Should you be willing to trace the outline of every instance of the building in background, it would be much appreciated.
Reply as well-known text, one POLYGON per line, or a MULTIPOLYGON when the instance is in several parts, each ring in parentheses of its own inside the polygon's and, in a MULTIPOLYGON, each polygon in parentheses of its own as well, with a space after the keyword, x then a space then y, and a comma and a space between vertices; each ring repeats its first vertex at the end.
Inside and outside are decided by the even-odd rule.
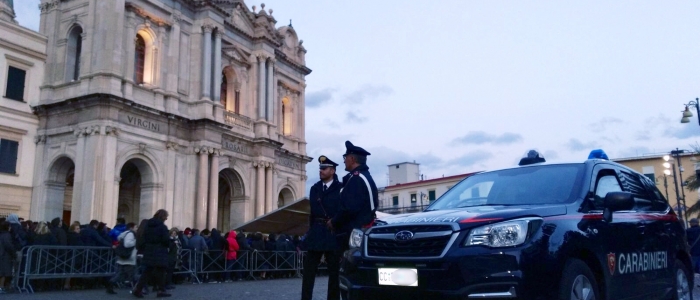
POLYGON ((694 152, 681 154, 680 159, 681 172, 679 171, 676 159, 672 157, 669 162, 676 171, 676 180, 679 187, 677 197, 673 174, 665 175, 664 170, 666 169, 663 164, 666 162, 663 158, 667 153, 649 155, 627 158, 611 159, 614 161, 642 173, 656 183, 657 187, 660 191, 667 199, 676 212, 680 211, 678 204, 678 197, 682 198, 685 194, 685 204, 688 208, 698 202, 699 196, 698 191, 691 191, 686 188, 685 184, 691 176, 695 175, 695 170, 700 168, 694 152), (683 182, 683 189, 679 188, 683 182))
POLYGON ((168 225, 229 229, 305 196, 306 164, 312 159, 306 155, 305 126, 305 77, 312 72, 305 64, 306 50, 292 25, 278 27, 271 8, 247 6, 240 0, 195 1, 191 0, 41 0, 40 32, 48 38, 47 58, 40 99, 33 109, 40 120, 31 211, 31 219, 46 220, 63 215, 64 219, 84 223, 94 219, 110 223, 122 214, 130 223, 151 217, 159 208, 170 211, 168 225))
POLYGON ((32 184, 35 162, 36 134, 39 123, 38 118, 32 113, 31 106, 39 104, 39 88, 42 83, 46 56, 47 38, 34 31, 18 25, 14 18, 15 14, 11 1, 0 1, 0 88, 2 93, 0 99, 0 217, 4 217, 10 213, 15 213, 24 218, 29 217, 32 195, 32 184))
POLYGON ((421 211, 425 208, 433 201, 438 198, 453 186, 465 178, 476 173, 469 173, 426 180, 422 180, 420 173, 419 164, 414 162, 405 162, 388 165, 388 171, 390 185, 379 189, 379 204, 378 211, 393 214, 408 213, 421 211))

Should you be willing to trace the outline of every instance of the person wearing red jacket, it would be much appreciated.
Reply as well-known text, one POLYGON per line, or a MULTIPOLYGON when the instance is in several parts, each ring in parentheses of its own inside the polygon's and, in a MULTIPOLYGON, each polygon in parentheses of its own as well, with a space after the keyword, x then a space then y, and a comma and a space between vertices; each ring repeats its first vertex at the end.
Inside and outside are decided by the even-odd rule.
POLYGON ((227 248, 226 251, 226 270, 229 272, 226 272, 226 281, 232 280, 232 275, 236 262, 237 256, 237 252, 240 248, 238 243, 236 240, 236 233, 233 229, 227 234, 226 241, 227 248))

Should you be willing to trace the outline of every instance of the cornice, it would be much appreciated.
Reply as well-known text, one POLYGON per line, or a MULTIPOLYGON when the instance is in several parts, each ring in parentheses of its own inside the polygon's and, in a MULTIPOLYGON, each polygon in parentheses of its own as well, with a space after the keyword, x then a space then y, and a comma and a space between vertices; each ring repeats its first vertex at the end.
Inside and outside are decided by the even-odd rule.
POLYGON ((132 11, 138 15, 157 24, 159 26, 165 26, 170 27, 173 25, 171 21, 161 18, 153 14, 149 13, 149 11, 131 2, 126 2, 125 7, 127 11, 132 11))
POLYGON ((292 67, 294 69, 300 72, 305 75, 309 75, 312 71, 311 69, 292 60, 282 51, 278 49, 275 49, 275 55, 277 59, 282 61, 286 63, 292 67))

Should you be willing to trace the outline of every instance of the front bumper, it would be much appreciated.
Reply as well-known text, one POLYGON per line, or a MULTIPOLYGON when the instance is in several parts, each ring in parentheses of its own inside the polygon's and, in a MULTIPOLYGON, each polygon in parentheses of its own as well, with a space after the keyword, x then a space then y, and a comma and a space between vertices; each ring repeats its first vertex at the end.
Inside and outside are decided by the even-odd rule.
POLYGON ((341 271, 340 281, 341 289, 348 291, 352 299, 401 299, 408 296, 410 300, 422 299, 434 299, 438 297, 446 299, 507 299, 528 298, 531 293, 524 288, 532 287, 524 276, 522 270, 522 261, 519 250, 513 249, 507 252, 493 252, 486 249, 475 248, 469 249, 462 248, 447 254, 443 258, 431 260, 387 260, 367 258, 360 255, 360 250, 351 250, 345 253, 345 262, 341 271), (418 287, 379 285, 378 268, 415 268, 418 272, 418 287))

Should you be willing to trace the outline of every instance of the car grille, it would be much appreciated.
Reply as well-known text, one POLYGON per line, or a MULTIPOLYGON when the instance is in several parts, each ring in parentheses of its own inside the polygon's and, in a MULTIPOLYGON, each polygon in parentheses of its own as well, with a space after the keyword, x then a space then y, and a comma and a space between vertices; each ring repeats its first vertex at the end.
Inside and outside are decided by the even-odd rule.
POLYGON ((429 225, 425 226, 407 226, 385 227, 387 228, 377 227, 373 228, 367 239, 367 256, 390 257, 436 257, 440 256, 450 241, 452 234, 432 237, 416 237, 409 241, 397 241, 393 239, 389 239, 373 238, 372 236, 376 234, 394 234, 400 231, 408 230, 414 233, 423 233, 452 231, 452 227, 448 225, 429 225))

